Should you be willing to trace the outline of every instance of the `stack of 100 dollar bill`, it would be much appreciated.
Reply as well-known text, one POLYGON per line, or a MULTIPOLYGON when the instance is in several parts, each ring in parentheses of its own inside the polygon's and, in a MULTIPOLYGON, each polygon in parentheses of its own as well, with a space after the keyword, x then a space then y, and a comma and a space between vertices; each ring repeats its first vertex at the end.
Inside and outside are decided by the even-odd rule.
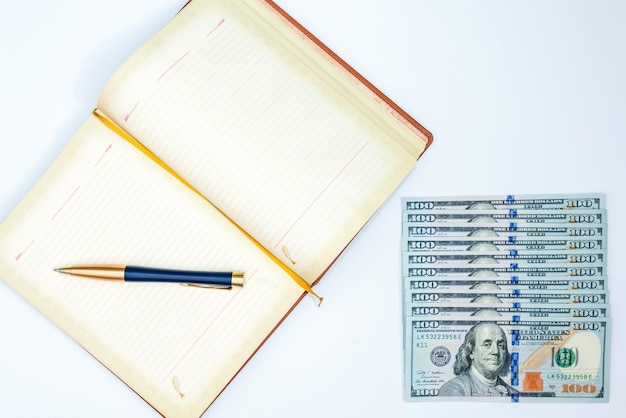
POLYGON ((567 401, 604 402, 608 401, 610 328, 606 263, 606 240, 607 232, 605 196, 601 194, 573 194, 567 195, 527 195, 402 198, 405 367, 405 396, 408 401, 467 400, 560 402, 567 401))

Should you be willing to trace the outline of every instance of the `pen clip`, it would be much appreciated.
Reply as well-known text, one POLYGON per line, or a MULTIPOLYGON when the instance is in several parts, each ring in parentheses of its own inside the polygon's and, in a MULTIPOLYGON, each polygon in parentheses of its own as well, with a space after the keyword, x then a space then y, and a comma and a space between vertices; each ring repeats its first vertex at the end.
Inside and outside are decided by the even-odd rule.
POLYGON ((190 287, 204 288, 225 289, 230 289, 233 287, 230 285, 213 285, 205 284, 185 283, 180 283, 181 286, 190 287))

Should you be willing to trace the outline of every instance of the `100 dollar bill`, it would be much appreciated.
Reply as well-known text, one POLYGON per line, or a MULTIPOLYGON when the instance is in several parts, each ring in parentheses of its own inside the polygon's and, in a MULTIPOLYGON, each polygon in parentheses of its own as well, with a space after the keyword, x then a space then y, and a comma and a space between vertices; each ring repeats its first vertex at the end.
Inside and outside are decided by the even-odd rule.
POLYGON ((608 290, 591 290, 583 289, 562 291, 552 290, 531 290, 481 289, 472 289, 460 291, 437 290, 431 291, 412 289, 405 291, 405 303, 423 303, 432 304, 437 303, 442 304, 471 303, 491 303, 550 304, 608 304, 608 290))
POLYGON ((480 223, 509 222, 523 220, 530 223, 543 224, 601 224, 606 222, 606 209, 594 209, 571 211, 547 210, 537 210, 497 209, 495 210, 441 210, 426 212, 419 210, 409 210, 403 211, 403 222, 410 223, 426 223, 435 225, 439 224, 480 223))
POLYGON ((601 263, 605 264, 605 255, 604 251, 578 250, 556 250, 549 252, 544 251, 530 252, 506 251, 462 251, 458 252, 444 251, 436 252, 432 251, 423 253, 413 252, 403 252, 403 264, 410 267, 430 265, 458 265, 461 263, 468 265, 478 265, 486 263, 493 264, 504 263, 517 263, 521 265, 554 264, 552 263, 568 263, 578 265, 583 265, 601 263))
POLYGON ((608 289, 606 277, 592 278, 573 278, 565 277, 559 278, 539 279, 535 278, 529 279, 519 279, 499 280, 497 278, 413 278, 405 278, 405 290, 438 291, 452 291, 456 292, 461 291, 479 289, 504 289, 508 291, 513 289, 522 290, 556 290, 560 291, 579 290, 603 290, 608 289))
POLYGON ((552 194, 514 195, 490 196, 470 196, 448 197, 403 197, 402 202, 402 210, 422 210, 426 211, 446 209, 508 209, 512 208, 519 209, 562 209, 566 210, 587 209, 596 209, 603 208, 605 196, 601 194, 568 194, 564 195, 552 194))
POLYGON ((456 224, 434 225, 430 223, 412 223, 404 222, 403 229, 406 237, 483 237, 487 236, 504 237, 560 237, 571 236, 594 237, 606 236, 606 224, 593 224, 589 225, 573 224, 561 224, 539 225, 533 223, 521 222, 497 223, 464 223, 456 224))
POLYGON ((571 401, 608 402, 608 368, 610 328, 608 318, 588 320, 575 318, 545 321, 533 320, 518 321, 474 318, 470 319, 449 319, 438 317, 407 318, 405 333, 407 344, 405 351, 405 390, 407 401, 417 401, 466 400, 470 398, 493 401, 518 402, 536 401, 555 402, 571 401))
POLYGON ((440 304, 416 302, 405 305, 405 316, 418 317, 463 317, 467 319, 474 317, 480 317, 486 314, 491 317, 493 312, 506 318, 516 315, 522 315, 539 320, 566 318, 580 318, 589 319, 609 317, 609 305, 593 304, 554 304, 546 305, 511 303, 458 303, 453 305, 445 303, 440 304))
POLYGON ((568 250, 589 250, 600 251, 606 248, 606 237, 597 238, 579 237, 553 237, 541 239, 533 238, 522 238, 510 237, 506 238, 488 237, 421 237, 417 238, 403 237, 403 251, 497 251, 504 250, 508 251, 529 252, 568 250))
POLYGON ((586 278, 597 277, 605 275, 605 266, 600 264, 580 265, 575 265, 568 263, 537 266, 522 266, 512 263, 507 265, 495 264, 479 264, 474 266, 465 264, 456 266, 429 266, 417 267, 405 266, 403 270, 404 277, 413 278, 415 277, 420 278, 471 277, 501 277, 508 280, 514 278, 519 279, 542 278, 557 278, 565 276, 573 276, 581 278, 586 278))

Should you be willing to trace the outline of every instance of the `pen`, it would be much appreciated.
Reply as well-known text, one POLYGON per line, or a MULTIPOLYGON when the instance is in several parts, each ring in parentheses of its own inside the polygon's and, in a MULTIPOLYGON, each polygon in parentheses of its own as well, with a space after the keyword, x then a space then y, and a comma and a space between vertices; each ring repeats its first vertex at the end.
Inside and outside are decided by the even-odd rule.
POLYGON ((133 266, 117 265, 82 265, 80 266, 71 266, 56 268, 55 271, 66 274, 85 277, 101 279, 120 280, 128 282, 146 282, 177 283, 189 286, 223 288, 230 288, 234 285, 239 286, 243 286, 244 278, 244 272, 217 272, 174 270, 133 266))

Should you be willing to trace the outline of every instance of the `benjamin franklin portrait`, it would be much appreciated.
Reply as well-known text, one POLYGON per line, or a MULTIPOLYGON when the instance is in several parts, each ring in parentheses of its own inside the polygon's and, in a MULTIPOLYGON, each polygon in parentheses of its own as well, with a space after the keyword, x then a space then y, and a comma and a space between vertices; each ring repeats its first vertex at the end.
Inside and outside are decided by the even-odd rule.
POLYGON ((454 364, 454 372, 456 376, 442 385, 439 391, 439 396, 476 396, 483 397, 508 396, 519 392, 505 382, 502 378, 508 374, 511 362, 511 356, 507 347, 507 341, 505 333, 497 324, 485 322, 479 322, 470 329, 465 336, 463 344, 459 347, 454 364))

